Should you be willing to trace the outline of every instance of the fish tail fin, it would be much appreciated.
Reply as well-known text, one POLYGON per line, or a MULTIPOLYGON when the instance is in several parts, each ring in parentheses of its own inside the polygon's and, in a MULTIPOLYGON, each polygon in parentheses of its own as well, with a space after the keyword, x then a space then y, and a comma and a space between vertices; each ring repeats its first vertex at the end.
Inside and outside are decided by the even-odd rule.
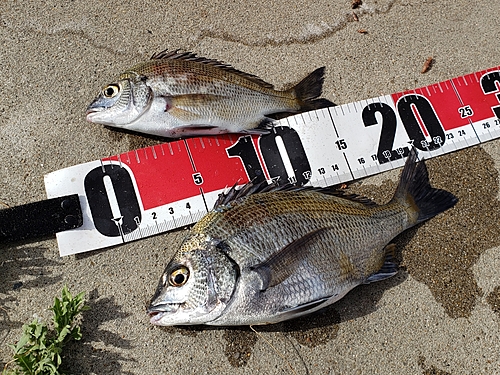
POLYGON ((452 207, 458 202, 458 198, 451 193, 445 190, 433 188, 430 183, 426 166, 423 161, 417 162, 417 152, 413 147, 405 164, 400 180, 399 184, 393 199, 408 208, 417 213, 414 224, 427 220, 452 207))
POLYGON ((301 111, 306 111, 333 106, 336 105, 328 100, 322 98, 318 99, 322 92, 322 88, 324 80, 325 67, 322 67, 315 70, 289 90, 293 91, 296 97, 299 101, 301 111))

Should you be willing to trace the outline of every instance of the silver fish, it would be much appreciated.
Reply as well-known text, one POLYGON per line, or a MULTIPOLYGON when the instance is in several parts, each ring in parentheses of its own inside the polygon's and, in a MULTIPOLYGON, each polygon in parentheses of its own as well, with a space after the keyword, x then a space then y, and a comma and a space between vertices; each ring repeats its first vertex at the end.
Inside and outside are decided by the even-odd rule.
POLYGON ((295 113, 335 105, 326 99, 318 99, 322 90, 324 67, 317 69, 292 88, 279 92, 270 84, 253 75, 241 72, 219 61, 198 57, 194 53, 164 52, 153 55, 149 61, 139 64, 125 71, 116 81, 104 87, 87 109, 87 121, 165 137, 174 137, 242 132, 260 132, 268 126, 271 120, 269 116, 286 113, 295 113))
POLYGON ((431 187, 425 163, 416 161, 416 152, 412 151, 405 165, 394 197, 386 205, 378 205, 365 198, 338 196, 327 190, 307 188, 278 188, 247 185, 240 190, 231 189, 227 194, 221 195, 213 210, 195 224, 166 268, 148 309, 151 323, 158 325, 206 324, 211 325, 249 325, 274 323, 311 313, 340 299, 356 286, 386 279, 397 273, 397 267, 391 255, 395 246, 388 242, 405 230, 442 212, 455 205, 457 198, 449 192, 431 187))

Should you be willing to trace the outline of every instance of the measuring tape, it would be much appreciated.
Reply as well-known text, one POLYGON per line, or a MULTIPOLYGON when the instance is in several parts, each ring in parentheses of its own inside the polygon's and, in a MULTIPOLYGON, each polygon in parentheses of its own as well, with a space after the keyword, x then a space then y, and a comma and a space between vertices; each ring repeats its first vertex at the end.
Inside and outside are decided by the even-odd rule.
POLYGON ((500 67, 498 67, 445 81, 418 89, 299 114, 275 122, 272 131, 265 135, 224 135, 203 137, 174 141, 137 150, 56 171, 45 176, 46 191, 49 198, 78 194, 83 216, 83 226, 58 233, 57 238, 61 255, 73 254, 133 241, 194 223, 208 212, 223 189, 237 182, 241 184, 251 181, 275 180, 280 184, 291 183, 319 187, 325 187, 368 176, 402 166, 412 146, 419 150, 420 157, 431 158, 500 137, 500 67))

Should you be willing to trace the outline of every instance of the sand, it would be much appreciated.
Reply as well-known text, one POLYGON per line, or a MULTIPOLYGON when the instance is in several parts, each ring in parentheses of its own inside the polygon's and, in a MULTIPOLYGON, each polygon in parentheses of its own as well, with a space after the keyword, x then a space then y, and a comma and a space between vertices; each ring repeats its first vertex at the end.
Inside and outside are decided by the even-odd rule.
MULTIPOLYGON (((85 291, 91 310, 83 315, 83 341, 69 345, 64 359, 66 371, 75 374, 292 374, 289 364, 300 374, 500 374, 500 241, 498 196, 500 160, 499 141, 494 141, 428 161, 432 183, 455 193, 461 200, 455 208, 396 239, 402 271, 390 280, 357 288, 337 304, 309 318, 262 328, 259 335, 247 329, 202 329, 158 328, 149 324, 145 309, 163 269, 186 232, 181 230, 105 250, 60 259, 55 238, 0 245, 0 368, 12 358, 7 344, 18 340, 22 325, 37 316, 48 320, 53 299, 66 283, 73 293, 85 291), (268 339, 281 355, 266 343, 268 339)), ((242 1, 156 1, 132 2, 75 0, 71 1, 7 1, 0 3, 0 151, 0 205, 14 206, 46 198, 43 176, 58 169, 157 143, 155 139, 117 132, 85 121, 84 111, 99 89, 124 69, 161 50, 179 48, 224 61, 279 86, 298 80, 318 66, 327 66, 324 97, 341 104, 418 87, 499 65, 499 1, 479 0, 472 5, 467 0, 364 0, 355 23, 349 0, 304 2, 278 0, 253 4, 242 1), (436 61, 428 73, 420 74, 424 62, 431 55, 436 61)), ((392 172, 354 184, 352 188, 381 202, 390 198, 398 174, 392 172)))

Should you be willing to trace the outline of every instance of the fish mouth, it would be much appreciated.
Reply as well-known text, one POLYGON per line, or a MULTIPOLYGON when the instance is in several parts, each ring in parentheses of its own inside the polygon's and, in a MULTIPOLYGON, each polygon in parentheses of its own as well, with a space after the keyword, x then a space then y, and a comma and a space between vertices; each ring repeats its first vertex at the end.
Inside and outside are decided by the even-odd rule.
POLYGON ((86 110, 86 119, 87 121, 92 122, 92 117, 96 114, 101 112, 104 110, 101 108, 96 107, 92 108, 90 105, 86 110))
POLYGON ((103 110, 102 108, 87 108, 86 112, 86 116, 87 115, 94 113, 99 112, 103 110))
POLYGON ((162 318, 168 314, 175 313, 176 313, 181 305, 180 303, 173 303, 169 304, 164 304, 152 306, 148 307, 147 312, 150 318, 150 323, 156 325, 160 325, 159 322, 162 318))
POLYGON ((150 319, 150 323, 154 325, 160 325, 159 322, 166 314, 165 312, 149 312, 150 319))

